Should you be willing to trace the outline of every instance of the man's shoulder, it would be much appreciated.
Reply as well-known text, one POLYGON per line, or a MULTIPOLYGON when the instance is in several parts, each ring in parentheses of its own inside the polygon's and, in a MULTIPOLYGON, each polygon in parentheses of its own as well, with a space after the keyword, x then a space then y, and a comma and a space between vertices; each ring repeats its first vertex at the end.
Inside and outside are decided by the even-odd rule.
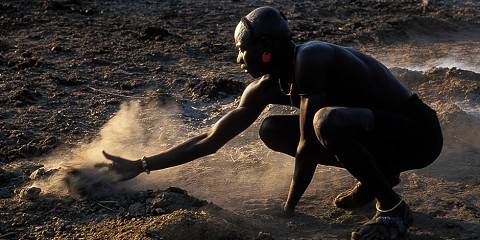
POLYGON ((296 54, 295 65, 295 81, 300 95, 314 92, 318 92, 325 88, 329 79, 329 75, 331 72, 331 66, 334 65, 336 51, 339 46, 319 41, 311 41, 298 46, 296 54))
POLYGON ((268 74, 266 74, 260 78, 250 83, 247 87, 247 89, 255 90, 255 91, 259 90, 261 91, 270 88, 274 86, 276 87, 278 84, 278 78, 268 74))
POLYGON ((275 77, 267 74, 267 75, 262 76, 261 78, 254 81, 249 84, 248 85, 244 92, 244 95, 257 95, 257 94, 261 95, 268 94, 272 89, 277 88, 278 88, 278 78, 275 77))
POLYGON ((318 64, 324 64, 329 62, 333 59, 335 52, 335 48, 338 46, 329 43, 318 41, 312 41, 302 44, 298 45, 296 52, 296 64, 310 65, 313 64, 317 65, 318 64))
POLYGON ((278 78, 270 75, 266 75, 254 81, 248 85, 242 95, 242 99, 244 103, 253 104, 267 104, 272 102, 275 97, 280 93, 279 87, 278 78))

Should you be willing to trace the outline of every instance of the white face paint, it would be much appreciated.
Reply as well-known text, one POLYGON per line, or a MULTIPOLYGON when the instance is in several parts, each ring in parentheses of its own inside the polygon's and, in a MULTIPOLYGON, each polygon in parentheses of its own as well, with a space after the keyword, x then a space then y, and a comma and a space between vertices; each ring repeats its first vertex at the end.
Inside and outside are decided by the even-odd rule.
POLYGON ((235 45, 239 52, 237 58, 237 62, 240 66, 243 71, 250 74, 252 77, 256 78, 261 76, 265 74, 263 70, 263 65, 261 61, 261 51, 258 44, 257 45, 251 41, 251 32, 244 22, 245 21, 240 21, 235 30, 234 39, 235 37, 235 45))

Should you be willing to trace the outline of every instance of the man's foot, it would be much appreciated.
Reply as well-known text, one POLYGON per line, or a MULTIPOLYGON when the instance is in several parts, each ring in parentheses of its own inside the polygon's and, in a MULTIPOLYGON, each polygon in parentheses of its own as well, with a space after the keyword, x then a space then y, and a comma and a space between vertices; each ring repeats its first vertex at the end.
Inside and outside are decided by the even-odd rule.
POLYGON ((366 187, 362 183, 358 182, 352 189, 341 193, 334 199, 334 205, 338 208, 349 210, 359 208, 367 204, 372 201, 375 197, 373 193, 366 187))
POLYGON ((413 221, 408 205, 402 200, 399 206, 396 207, 390 211, 381 211, 377 210, 377 212, 373 218, 369 222, 365 224, 359 229, 353 232, 352 231, 351 240, 392 240, 403 239, 408 229, 411 225, 413 221))
MULTIPOLYGON (((357 209, 369 203, 375 199, 374 193, 362 184, 359 181, 353 188, 349 190, 339 194, 334 200, 334 205, 339 208, 347 210, 357 209)), ((394 175, 390 180, 392 187, 398 185, 400 181, 399 175, 394 175)))

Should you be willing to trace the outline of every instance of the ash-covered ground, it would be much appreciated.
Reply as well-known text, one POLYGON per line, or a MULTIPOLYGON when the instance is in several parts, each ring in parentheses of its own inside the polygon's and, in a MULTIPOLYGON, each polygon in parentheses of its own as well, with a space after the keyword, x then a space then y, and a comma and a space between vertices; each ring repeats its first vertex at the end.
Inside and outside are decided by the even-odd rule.
MULTIPOLYGON (((126 183, 116 184, 101 171, 91 168, 95 162, 103 161, 100 154, 102 149, 133 159, 157 153, 206 129, 227 111, 235 107, 240 93, 251 80, 235 63, 236 52, 233 43, 233 31, 240 18, 256 7, 270 5, 277 7, 286 14, 297 41, 322 40, 360 49, 380 59, 406 84, 438 111, 445 137, 445 147, 439 159, 426 169, 404 173, 398 189, 414 211, 415 223, 410 232, 409 239, 479 239, 480 233, 480 57, 480 3, 474 0, 456 1, 358 1, 336 0, 314 1, 86 1, 79 0, 55 1, 11 1, 0 2, 0 239, 104 238, 204 239, 347 239, 352 229, 361 224, 373 214, 372 206, 353 212, 336 209, 331 204, 333 197, 356 182, 344 170, 320 166, 294 217, 290 219, 281 216, 280 207, 286 196, 292 170, 292 158, 267 150, 257 138, 258 122, 217 153, 185 165, 139 177, 126 183), (76 173, 72 168, 84 170, 76 173)), ((276 113, 290 113, 295 110, 271 106, 260 118, 276 113)))

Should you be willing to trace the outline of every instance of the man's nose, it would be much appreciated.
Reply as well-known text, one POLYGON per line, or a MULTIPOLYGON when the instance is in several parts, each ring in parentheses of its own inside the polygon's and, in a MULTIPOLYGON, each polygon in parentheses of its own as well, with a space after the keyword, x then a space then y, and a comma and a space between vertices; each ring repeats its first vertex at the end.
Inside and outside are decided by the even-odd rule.
POLYGON ((237 58, 237 64, 243 64, 244 63, 243 60, 243 54, 239 51, 237 58))

